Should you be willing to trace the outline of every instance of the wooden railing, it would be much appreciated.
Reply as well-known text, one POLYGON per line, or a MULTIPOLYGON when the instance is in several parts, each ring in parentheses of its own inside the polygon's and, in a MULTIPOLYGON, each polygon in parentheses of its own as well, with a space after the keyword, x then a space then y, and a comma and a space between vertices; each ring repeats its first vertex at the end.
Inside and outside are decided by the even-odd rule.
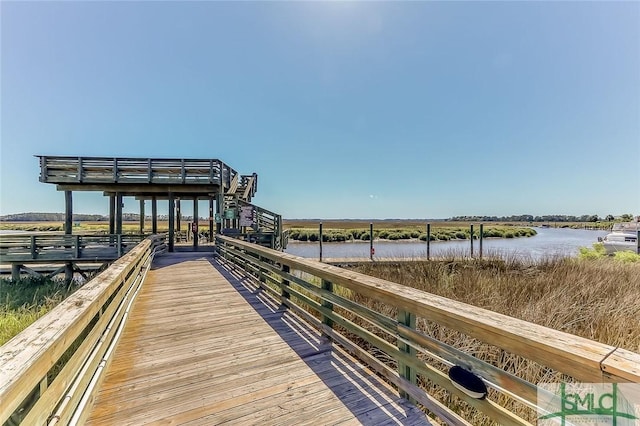
POLYGON ((142 241, 147 236, 141 235, 118 234, 96 235, 39 234, 26 235, 20 234, 10 234, 0 236, 0 263, 19 262, 48 262, 83 259, 99 261, 113 260, 123 255, 142 241))
POLYGON ((93 391, 101 378, 100 372, 104 370, 109 361, 108 356, 119 336, 119 325, 124 322, 131 302, 141 284, 155 252, 165 250, 164 236, 152 236, 139 243, 135 248, 116 261, 108 268, 78 290, 45 315, 0 348, 0 424, 70 424, 82 422, 83 408, 91 399, 93 391))
POLYGON ((257 191, 257 174, 253 173, 252 175, 242 175, 241 177, 240 186, 243 190, 242 197, 243 200, 250 202, 253 197, 257 191))
POLYGON ((556 371, 563 379, 587 382, 640 382, 640 354, 551 329, 384 280, 294 256, 223 236, 216 236, 216 243, 219 256, 236 265, 255 279, 262 288, 359 358, 392 383, 404 394, 449 424, 471 424, 460 413, 441 402, 417 384, 428 383, 455 396, 474 411, 481 412, 492 421, 504 425, 525 425, 534 419, 538 392, 545 392, 513 372, 508 372, 457 347, 440 341, 416 325, 428 322, 489 344, 505 352, 539 364, 543 369, 556 371), (490 398, 478 399, 454 385, 448 374, 453 366, 462 367, 465 373, 481 380, 491 390, 490 398), (515 401, 523 407, 525 414, 521 417, 505 407, 514 406, 497 400, 515 401), (389 309, 397 314, 388 315, 389 309))
POLYGON ((284 233, 282 223, 282 217, 278 214, 263 208, 238 199, 238 207, 247 206, 253 207, 255 214, 254 218, 256 225, 256 229, 244 234, 237 234, 246 240, 253 242, 258 242, 265 246, 268 241, 259 241, 255 238, 269 238, 268 245, 272 248, 279 250, 286 248, 287 244, 287 234, 284 233))
POLYGON ((82 157, 50 156, 39 156, 41 170, 40 181, 45 183, 66 184, 75 184, 79 183, 90 184, 120 183, 139 184, 215 184, 227 188, 239 173, 218 159, 168 159, 134 158, 82 157))

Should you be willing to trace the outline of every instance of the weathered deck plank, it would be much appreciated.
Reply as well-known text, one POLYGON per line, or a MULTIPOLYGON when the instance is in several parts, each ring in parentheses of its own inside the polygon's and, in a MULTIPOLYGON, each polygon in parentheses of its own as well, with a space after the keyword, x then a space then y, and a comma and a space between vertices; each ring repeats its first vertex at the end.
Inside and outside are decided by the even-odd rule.
POLYGON ((95 402, 88 425, 117 424, 237 424, 429 424, 422 412, 399 397, 396 392, 351 357, 340 351, 295 317, 266 300, 251 284, 244 284, 206 255, 195 253, 177 253, 157 258, 138 297, 95 402))

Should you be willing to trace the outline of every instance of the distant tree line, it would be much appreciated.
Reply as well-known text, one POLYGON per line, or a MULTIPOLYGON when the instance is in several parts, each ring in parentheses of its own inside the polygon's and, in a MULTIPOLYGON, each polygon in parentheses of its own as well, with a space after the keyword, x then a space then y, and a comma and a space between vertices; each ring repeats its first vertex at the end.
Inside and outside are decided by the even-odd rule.
MULTIPOLYGON (((65 219, 65 213, 50 213, 30 212, 28 213, 23 213, 0 216, 0 222, 63 222, 65 219)), ((108 221, 109 217, 105 215, 89 214, 73 214, 73 221, 89 221, 93 222, 108 221)), ((123 221, 139 221, 140 215, 136 213, 123 213, 123 221)), ((168 220, 168 215, 158 215, 158 220, 168 220)), ((192 216, 188 216, 182 215, 181 219, 188 221, 192 220, 192 216)), ((144 219, 151 220, 151 216, 146 215, 144 219)))
POLYGON ((495 222, 587 222, 610 221, 618 220, 623 221, 633 221, 633 214, 624 214, 618 217, 616 217, 610 214, 603 218, 601 218, 597 215, 583 215, 579 216, 571 215, 545 215, 541 216, 527 215, 495 216, 455 216, 447 220, 450 221, 472 221, 495 222))
MULTIPOLYGON (((9 214, 11 215, 0 216, 0 221, 9 222, 61 222, 65 220, 65 213, 48 213, 28 212, 30 213, 9 214)), ((108 221, 108 217, 101 215, 79 214, 73 214, 73 221, 108 221)))

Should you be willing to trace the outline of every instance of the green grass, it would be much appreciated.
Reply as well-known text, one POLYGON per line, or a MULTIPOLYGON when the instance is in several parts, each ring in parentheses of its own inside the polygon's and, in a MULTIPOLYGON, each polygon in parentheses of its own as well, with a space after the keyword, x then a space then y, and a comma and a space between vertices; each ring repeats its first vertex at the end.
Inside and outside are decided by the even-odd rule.
POLYGON ((599 260, 612 257, 617 262, 627 263, 640 262, 640 254, 637 254, 631 251, 622 251, 616 252, 611 256, 607 255, 603 243, 595 243, 591 246, 594 248, 580 247, 578 258, 582 260, 599 260))
POLYGON ((55 280, 42 278, 28 277, 14 282, 0 278, 0 345, 5 343, 48 312, 78 288, 78 284, 74 282, 67 284, 62 280, 55 280))

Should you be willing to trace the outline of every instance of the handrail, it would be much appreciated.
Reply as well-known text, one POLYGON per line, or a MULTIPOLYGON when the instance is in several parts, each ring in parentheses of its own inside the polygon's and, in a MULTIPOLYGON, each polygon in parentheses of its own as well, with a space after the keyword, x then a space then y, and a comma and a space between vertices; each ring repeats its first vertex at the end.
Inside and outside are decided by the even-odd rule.
POLYGON ((249 203, 257 191, 257 174, 253 173, 252 175, 241 175, 241 182, 240 186, 245 189, 241 198, 249 203))
POLYGON ((255 218, 257 227, 257 233, 266 234, 272 234, 273 238, 272 247, 278 250, 286 248, 287 244, 287 239, 282 226, 282 216, 259 206, 252 204, 244 200, 237 200, 239 206, 251 206, 255 210, 256 216, 255 218))
POLYGON ((0 263, 9 262, 51 261, 71 259, 111 260, 121 256, 130 250, 147 237, 146 235, 130 234, 104 234, 100 235, 92 234, 87 235, 77 234, 11 234, 0 236, 0 263))
POLYGON ((391 282, 219 235, 216 239, 218 255, 240 267, 281 302, 318 327, 325 334, 351 351, 397 386, 401 391, 444 419, 456 424, 465 422, 416 385, 418 375, 447 390, 500 424, 530 424, 491 399, 475 399, 453 386, 442 367, 458 365, 482 379, 489 387, 515 401, 535 409, 537 395, 541 390, 536 385, 436 339, 416 327, 416 318, 422 318, 446 328, 460 332, 584 382, 640 382, 640 354, 545 327, 391 282), (352 336, 356 336, 397 362, 398 373, 356 344, 352 336), (359 303, 362 297, 378 301, 397 310, 397 317, 393 318, 359 303), (348 290, 337 291, 334 286, 348 290))
MULTIPOLYGON (((147 238, 101 273, 19 334, 0 347, 0 424, 5 424, 10 418, 12 422, 30 424, 42 424, 47 422, 64 398, 64 411, 59 415, 69 420, 87 385, 91 370, 96 369, 108 345, 102 344, 113 339, 115 327, 121 320, 124 313, 122 308, 133 294, 132 290, 141 284, 141 275, 150 262, 154 253, 165 249, 165 235, 158 235, 147 238), (71 387, 78 391, 69 393, 71 387)), ((63 419, 56 417, 55 421, 63 419)))

